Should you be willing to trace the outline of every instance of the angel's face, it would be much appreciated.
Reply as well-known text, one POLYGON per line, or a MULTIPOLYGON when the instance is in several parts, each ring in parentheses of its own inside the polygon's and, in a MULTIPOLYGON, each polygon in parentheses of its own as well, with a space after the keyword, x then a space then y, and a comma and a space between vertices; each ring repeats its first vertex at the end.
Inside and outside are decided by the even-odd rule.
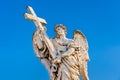
POLYGON ((57 26, 56 31, 58 35, 65 35, 65 30, 63 28, 59 27, 58 28, 57 26))

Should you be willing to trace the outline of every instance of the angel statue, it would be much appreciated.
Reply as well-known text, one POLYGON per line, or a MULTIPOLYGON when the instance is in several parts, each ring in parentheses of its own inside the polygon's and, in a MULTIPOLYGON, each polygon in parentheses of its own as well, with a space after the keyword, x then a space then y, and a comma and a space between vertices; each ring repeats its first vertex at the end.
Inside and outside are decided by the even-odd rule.
POLYGON ((39 58, 42 63, 46 68, 47 69, 50 76, 50 80, 79 80, 79 77, 82 76, 82 80, 89 80, 87 69, 87 62, 89 61, 88 50, 88 43, 85 36, 84 36, 82 32, 78 30, 74 31, 74 37, 75 38, 71 39, 66 38, 67 29, 66 29, 65 25, 61 24, 57 24, 55 27, 56 36, 55 37, 50 39, 47 35, 46 31, 46 27, 44 26, 48 23, 45 20, 37 16, 32 8, 33 7, 28 6, 27 11, 28 9, 29 13, 25 13, 24 15, 26 19, 31 20, 35 23, 36 27, 37 27, 33 35, 32 42, 33 40, 33 45, 36 56, 39 58))

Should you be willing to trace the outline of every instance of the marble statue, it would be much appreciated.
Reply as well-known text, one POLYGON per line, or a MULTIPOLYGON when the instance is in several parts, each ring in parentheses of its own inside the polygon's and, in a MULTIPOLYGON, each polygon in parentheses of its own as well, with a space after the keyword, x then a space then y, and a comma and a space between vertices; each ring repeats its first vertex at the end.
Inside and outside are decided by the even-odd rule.
POLYGON ((33 45, 36 56, 39 58, 42 63, 46 68, 47 69, 50 76, 50 80, 79 80, 79 77, 82 76, 82 80, 89 80, 87 68, 87 62, 89 61, 88 48, 88 43, 85 37, 81 31, 77 30, 74 31, 74 34, 73 39, 70 39, 66 38, 66 35, 67 31, 65 25, 61 24, 57 24, 55 27, 56 36, 55 37, 50 39, 47 35, 46 31, 46 27, 44 26, 48 23, 45 20, 37 16, 32 8, 33 7, 28 6, 27 9, 29 13, 26 13, 24 14, 25 18, 34 22, 37 28, 36 29, 33 35, 32 41, 33 39, 33 45))

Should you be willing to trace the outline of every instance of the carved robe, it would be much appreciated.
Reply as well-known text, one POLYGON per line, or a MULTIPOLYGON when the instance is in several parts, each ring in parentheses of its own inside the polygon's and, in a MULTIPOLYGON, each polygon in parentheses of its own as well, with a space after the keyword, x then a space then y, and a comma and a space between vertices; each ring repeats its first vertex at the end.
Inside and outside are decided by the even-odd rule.
MULTIPOLYGON (((53 72, 51 68, 52 66, 52 59, 49 53, 49 51, 47 47, 44 43, 45 42, 42 42, 40 37, 37 33, 37 32, 36 30, 33 36, 33 43, 34 49, 36 56, 40 59, 42 63, 46 68, 48 71, 50 75, 50 77, 55 76, 54 80, 78 80, 79 78, 79 73, 77 65, 76 66, 77 62, 75 56, 73 55, 66 57, 62 58, 61 61, 60 65, 57 67, 57 73, 56 71, 53 75, 52 71, 53 72)), ((67 49, 68 45, 72 40, 71 39, 67 39, 66 37, 66 41, 62 42, 61 43, 57 42, 56 38, 52 38, 54 39, 51 39, 51 43, 52 42, 54 46, 58 53, 59 52, 62 56, 67 49)))

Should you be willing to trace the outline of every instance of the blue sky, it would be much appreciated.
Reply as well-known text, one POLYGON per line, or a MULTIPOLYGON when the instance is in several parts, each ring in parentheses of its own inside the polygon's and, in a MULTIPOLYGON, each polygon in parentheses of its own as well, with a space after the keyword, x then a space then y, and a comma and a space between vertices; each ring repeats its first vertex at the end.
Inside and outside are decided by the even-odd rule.
POLYGON ((46 70, 39 60, 38 60, 33 51, 32 40, 32 35, 35 29, 35 27, 33 23, 29 21, 25 20, 23 14, 27 11, 25 7, 29 5, 33 7, 38 16, 42 17, 42 18, 46 19, 47 23, 47 32, 50 38, 55 36, 54 29, 54 25, 57 24, 62 23, 67 26, 68 33, 67 31, 67 36, 68 38, 72 38, 73 34, 73 30, 78 29, 82 31, 86 36, 89 43, 89 53, 91 61, 88 64, 88 69, 90 80, 120 80, 120 26, 120 1, 118 0, 1 0, 0 3, 0 80, 9 80, 7 79, 14 80, 49 80, 49 78, 48 74, 46 70))

